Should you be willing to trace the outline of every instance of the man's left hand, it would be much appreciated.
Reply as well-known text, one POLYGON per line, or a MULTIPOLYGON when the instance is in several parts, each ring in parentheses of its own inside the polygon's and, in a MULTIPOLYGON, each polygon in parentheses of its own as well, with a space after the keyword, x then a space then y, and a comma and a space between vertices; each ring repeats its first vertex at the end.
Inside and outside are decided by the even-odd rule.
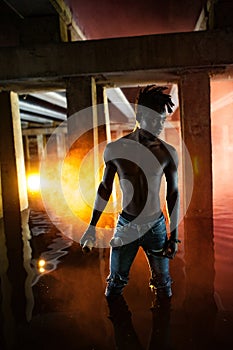
POLYGON ((169 239, 167 242, 166 246, 163 253, 163 256, 169 258, 169 259, 173 259, 175 256, 178 250, 178 243, 181 243, 181 241, 177 239, 175 240, 169 239))

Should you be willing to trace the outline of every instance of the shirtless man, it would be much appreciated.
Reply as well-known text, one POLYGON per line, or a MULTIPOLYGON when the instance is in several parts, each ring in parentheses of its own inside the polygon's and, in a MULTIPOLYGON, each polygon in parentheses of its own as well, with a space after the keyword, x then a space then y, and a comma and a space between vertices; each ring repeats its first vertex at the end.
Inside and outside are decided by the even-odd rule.
POLYGON ((154 85, 149 85, 140 91, 136 106, 136 116, 137 126, 133 132, 107 145, 104 154, 105 168, 103 178, 99 186, 89 227, 81 238, 80 243, 82 248, 87 241, 95 242, 96 236, 95 227, 111 195, 115 174, 119 177, 122 194, 122 211, 119 215, 114 235, 110 243, 111 248, 110 257, 110 273, 107 279, 107 286, 105 292, 106 298, 115 295, 121 295, 124 288, 128 282, 129 271, 140 246, 142 247, 146 255, 151 274, 150 287, 154 289, 159 300, 172 297, 171 282, 169 270, 169 258, 173 259, 177 251, 178 237, 179 198, 178 185, 178 177, 177 173, 178 159, 176 151, 173 147, 158 138, 163 128, 166 117, 166 110, 171 114, 173 105, 170 95, 162 93, 167 87, 158 87, 154 85), (166 202, 169 216, 170 234, 166 230, 165 218, 162 212, 159 194, 163 175, 165 175, 166 183, 166 202))

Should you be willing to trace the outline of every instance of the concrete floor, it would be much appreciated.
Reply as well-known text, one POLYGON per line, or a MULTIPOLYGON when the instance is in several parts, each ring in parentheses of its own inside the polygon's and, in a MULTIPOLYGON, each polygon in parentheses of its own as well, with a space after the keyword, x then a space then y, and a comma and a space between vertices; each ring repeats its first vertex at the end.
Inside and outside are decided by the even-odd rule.
POLYGON ((233 316, 231 311, 218 309, 215 304, 214 299, 210 297, 200 300, 195 297, 187 299, 185 293, 185 284, 184 263, 179 253, 171 263, 171 272, 174 282, 171 306, 151 309, 153 302, 153 296, 148 286, 149 274, 148 267, 142 251, 139 251, 131 270, 129 283, 124 292, 124 297, 109 303, 104 296, 105 280, 108 274, 109 248, 95 249, 89 254, 83 254, 79 244, 62 235, 58 230, 48 219, 45 213, 32 211, 30 215, 30 228, 33 235, 30 242, 31 250, 31 292, 27 307, 28 323, 16 325, 16 334, 14 338, 9 325, 4 325, 1 343, 1 349, 36 349, 41 350, 70 349, 92 350, 119 349, 166 349, 181 350, 233 348, 232 334, 233 316), (45 273, 38 273, 37 263, 40 257, 46 257, 45 273))

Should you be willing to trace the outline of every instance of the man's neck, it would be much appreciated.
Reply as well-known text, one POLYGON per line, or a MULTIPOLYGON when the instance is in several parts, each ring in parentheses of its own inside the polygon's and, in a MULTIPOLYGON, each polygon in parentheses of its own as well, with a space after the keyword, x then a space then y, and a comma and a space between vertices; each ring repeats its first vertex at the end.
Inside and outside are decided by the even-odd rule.
POLYGON ((138 129, 139 135, 139 143, 140 141, 141 140, 154 141, 154 142, 158 141, 158 137, 157 136, 153 134, 149 131, 145 129, 140 128, 138 129))

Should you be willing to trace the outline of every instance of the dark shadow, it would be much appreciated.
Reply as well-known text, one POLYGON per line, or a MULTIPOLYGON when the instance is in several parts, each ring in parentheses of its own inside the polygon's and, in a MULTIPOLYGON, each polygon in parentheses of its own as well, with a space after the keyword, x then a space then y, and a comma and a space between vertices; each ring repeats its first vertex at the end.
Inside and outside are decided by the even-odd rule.
MULTIPOLYGON (((114 329, 116 349, 120 350, 124 349, 131 350, 129 349, 139 350, 143 349, 143 348, 135 331, 132 321, 132 316, 124 297, 120 295, 107 298, 108 305, 109 309, 109 318, 112 322, 114 329)), ((171 349, 170 344, 170 313, 171 309, 170 300, 165 300, 158 305, 154 305, 151 309, 152 313, 152 330, 151 334, 150 343, 148 350, 157 349, 162 350, 166 350, 171 349)))
POLYGON ((106 298, 108 303, 109 311, 109 316, 108 316, 112 323, 114 328, 115 340, 116 349, 123 350, 123 349, 128 350, 132 349, 137 350, 143 350, 142 346, 134 329, 131 317, 131 313, 125 300, 123 296, 119 295, 120 296, 114 296, 106 298))
POLYGON ((163 350, 167 350, 172 349, 171 344, 170 316, 171 312, 171 301, 170 299, 166 299, 159 304, 160 305, 156 305, 151 309, 152 311, 152 322, 153 320, 152 328, 152 332, 151 336, 150 343, 148 350, 156 349, 163 350))

